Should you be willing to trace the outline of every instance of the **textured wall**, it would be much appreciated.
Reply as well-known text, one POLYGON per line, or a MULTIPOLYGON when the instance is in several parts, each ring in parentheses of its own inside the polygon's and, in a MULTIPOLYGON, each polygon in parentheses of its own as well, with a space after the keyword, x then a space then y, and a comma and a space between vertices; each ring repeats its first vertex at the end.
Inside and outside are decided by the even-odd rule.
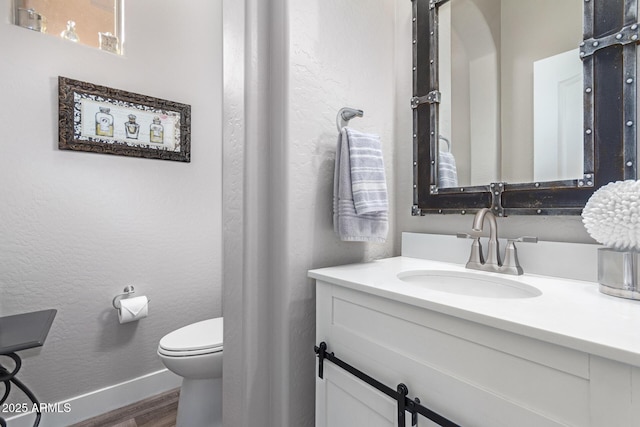
MULTIPOLYGON (((283 2, 270 0, 224 0, 224 67, 223 208, 223 257, 224 269, 223 306, 225 318, 225 346, 223 384, 223 425, 237 427, 268 426, 272 409, 269 379, 273 374, 270 361, 280 353, 275 341, 283 332, 270 324, 271 298, 274 286, 269 278, 273 254, 278 253, 270 220, 269 208, 274 199, 269 191, 271 167, 269 156, 271 145, 269 137, 273 112, 271 106, 280 102, 272 94, 277 89, 270 84, 270 65, 274 62, 270 53, 271 13, 275 15, 274 6, 283 2)), ((272 27, 282 29, 283 14, 279 14, 280 24, 272 27)), ((277 48, 281 54, 285 51, 280 44, 277 48)))
MULTIPOLYGON (((394 104, 394 0, 317 0, 303 2, 289 1, 289 39, 287 115, 284 151, 286 156, 285 195, 288 202, 283 230, 284 242, 280 279, 281 309, 275 311, 277 324, 283 324, 287 333, 283 341, 286 357, 279 361, 281 375, 275 377, 276 387, 286 391, 282 396, 280 418, 275 418, 274 426, 313 426, 314 359, 311 352, 315 337, 315 289, 313 281, 306 277, 306 271, 311 268, 371 260, 393 255, 393 231, 385 244, 344 243, 338 240, 332 230, 331 209, 333 176, 337 130, 335 124, 336 114, 340 108, 347 106, 364 109, 364 117, 353 119, 349 124, 358 130, 381 134, 389 190, 394 188, 393 174, 395 109, 394 104)), ((390 206, 395 206, 394 192, 390 191, 390 206)), ((390 230, 394 229, 394 217, 392 213, 390 230)))
POLYGON ((127 380, 163 368, 155 352, 159 339, 168 332, 192 322, 221 315, 221 176, 222 20, 220 2, 198 1, 139 0, 126 2, 126 57, 121 57, 10 25, 8 0, 0 1, 0 82, 2 97, 0 104, 0 198, 0 315, 6 315, 55 307, 59 311, 44 349, 24 352, 23 380, 35 390, 42 402, 54 402, 127 380), (192 105, 192 160, 191 164, 57 150, 57 79, 60 75, 192 105), (119 325, 110 300, 129 283, 151 298, 150 317, 134 324, 119 325))
POLYGON ((306 275, 307 269, 386 257, 393 254, 394 234, 390 232, 387 244, 342 243, 333 234, 331 219, 333 168, 337 134, 335 119, 339 108, 349 106, 363 109, 366 117, 352 121, 354 128, 382 135, 389 190, 393 190, 394 69, 393 65, 394 9, 392 0, 311 1, 301 2, 285 0, 245 0, 242 6, 233 0, 225 0, 225 72, 224 213, 225 319, 234 318, 233 324, 226 323, 225 352, 233 341, 232 357, 225 353, 225 426, 314 426, 314 394, 315 287, 306 275))
MULTIPOLYGON (((395 71, 393 65, 394 15, 393 0, 354 0, 347 2, 336 0, 317 0, 306 2, 290 2, 289 66, 286 146, 288 169, 287 189, 290 201, 288 222, 291 259, 305 260, 299 267, 316 267, 346 263, 356 260, 377 258, 390 255, 388 245, 340 242, 332 231, 331 210, 333 176, 337 131, 335 123, 338 109, 347 106, 364 110, 364 118, 354 118, 349 125, 361 131, 380 134, 382 141, 389 190, 393 189, 394 124, 395 120, 394 95, 395 71)), ((390 191, 390 206, 395 205, 394 193, 390 191)))

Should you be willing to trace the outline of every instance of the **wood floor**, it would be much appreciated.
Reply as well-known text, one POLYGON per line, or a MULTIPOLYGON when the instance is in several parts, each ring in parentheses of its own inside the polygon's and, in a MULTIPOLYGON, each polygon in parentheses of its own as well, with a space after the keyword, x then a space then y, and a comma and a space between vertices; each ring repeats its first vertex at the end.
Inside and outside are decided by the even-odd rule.
POLYGON ((179 389, 175 389, 167 392, 110 412, 70 426, 71 427, 175 427, 178 401, 179 395, 179 389))

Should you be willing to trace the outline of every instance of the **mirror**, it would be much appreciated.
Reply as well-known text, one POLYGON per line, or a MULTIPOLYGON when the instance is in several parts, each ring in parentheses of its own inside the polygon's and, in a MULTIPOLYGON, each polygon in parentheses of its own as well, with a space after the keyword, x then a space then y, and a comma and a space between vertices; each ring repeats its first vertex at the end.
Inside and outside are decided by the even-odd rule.
POLYGON ((497 214, 578 214, 595 189, 613 180, 636 178, 635 84, 635 52, 638 35, 636 22, 637 7, 631 7, 632 0, 614 0, 606 5, 578 0, 414 0, 414 96, 412 100, 414 119, 414 214, 439 213, 465 213, 489 206, 497 214))
POLYGON ((577 47, 582 40, 582 0, 547 0, 531 2, 491 0, 454 0, 440 5, 438 12, 439 89, 442 97, 439 106, 439 142, 438 153, 441 165, 456 161, 457 175, 442 173, 438 183, 440 187, 472 186, 501 181, 512 182, 550 181, 579 178, 583 175, 582 136, 582 64, 577 47))
POLYGON ((122 54, 123 28, 123 10, 124 0, 66 0, 62 2, 46 0, 13 0, 13 23, 24 28, 62 38, 71 42, 93 47, 116 54, 122 54))

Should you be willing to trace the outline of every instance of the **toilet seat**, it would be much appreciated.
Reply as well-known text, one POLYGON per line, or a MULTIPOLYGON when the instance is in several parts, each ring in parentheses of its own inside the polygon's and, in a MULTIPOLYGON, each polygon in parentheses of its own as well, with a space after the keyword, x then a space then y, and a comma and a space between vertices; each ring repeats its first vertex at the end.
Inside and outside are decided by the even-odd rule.
POLYGON ((184 357, 201 355, 215 353, 223 351, 223 318, 215 318, 194 323, 173 331, 162 338, 159 343, 158 349, 158 353, 164 356, 173 357, 184 357))

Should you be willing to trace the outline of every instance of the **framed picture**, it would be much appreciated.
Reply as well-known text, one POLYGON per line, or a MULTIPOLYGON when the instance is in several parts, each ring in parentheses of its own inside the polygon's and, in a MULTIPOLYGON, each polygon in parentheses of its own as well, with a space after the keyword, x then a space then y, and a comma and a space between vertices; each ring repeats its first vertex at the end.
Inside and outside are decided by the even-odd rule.
POLYGON ((59 148, 63 150, 73 150, 187 162, 190 162, 190 137, 191 109, 189 105, 179 103, 83 82, 59 76, 59 148))

